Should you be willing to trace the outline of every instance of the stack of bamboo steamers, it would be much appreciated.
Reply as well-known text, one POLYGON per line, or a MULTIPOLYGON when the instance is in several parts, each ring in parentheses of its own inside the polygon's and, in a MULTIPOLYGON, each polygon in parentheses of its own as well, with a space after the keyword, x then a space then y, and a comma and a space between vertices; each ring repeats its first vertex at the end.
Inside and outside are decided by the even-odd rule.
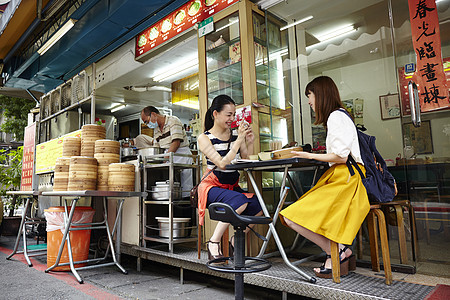
POLYGON ((91 124, 82 126, 81 138, 77 137, 65 137, 63 140, 63 156, 57 159, 55 167, 53 191, 103 190, 102 191, 135 191, 135 166, 131 164, 120 163, 120 143, 116 141, 106 139, 106 128, 100 125, 91 124))

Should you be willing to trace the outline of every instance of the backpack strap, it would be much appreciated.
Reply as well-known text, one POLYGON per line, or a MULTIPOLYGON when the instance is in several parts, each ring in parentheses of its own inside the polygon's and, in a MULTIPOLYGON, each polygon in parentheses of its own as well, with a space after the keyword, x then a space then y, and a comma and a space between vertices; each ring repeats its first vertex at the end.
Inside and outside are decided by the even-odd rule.
POLYGON ((361 177, 361 179, 365 179, 366 177, 360 168, 358 164, 351 155, 349 155, 347 160, 346 164, 350 172, 351 176, 352 176, 355 174, 353 169, 352 166, 353 165, 356 169, 360 175, 361 177))
MULTIPOLYGON (((362 179, 365 179, 366 177, 360 168, 358 164, 353 157, 352 157, 350 153, 346 162, 346 164, 352 177, 355 173, 352 167, 352 165, 354 166, 360 175, 362 179)), ((338 111, 339 111, 346 114, 352 121, 354 124, 354 122, 347 110, 343 109, 338 109, 338 111)), ((358 129, 355 124, 355 126, 357 134, 358 136, 358 129)))

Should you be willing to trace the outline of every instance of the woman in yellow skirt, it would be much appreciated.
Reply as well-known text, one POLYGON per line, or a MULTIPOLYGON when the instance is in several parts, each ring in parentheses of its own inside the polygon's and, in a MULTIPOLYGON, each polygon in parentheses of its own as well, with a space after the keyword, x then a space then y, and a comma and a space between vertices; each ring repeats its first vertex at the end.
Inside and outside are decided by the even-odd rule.
POLYGON ((348 271, 348 264, 350 256, 354 257, 350 248, 344 245, 351 244, 370 209, 369 201, 366 190, 357 171, 352 177, 346 164, 348 155, 352 155, 361 168, 365 172, 361 156, 356 129, 354 123, 345 113, 337 110, 344 110, 337 87, 331 78, 324 76, 320 76, 311 81, 305 89, 305 94, 309 99, 308 103, 315 112, 316 116, 316 124, 321 124, 327 129, 326 144, 327 154, 300 152, 294 152, 296 157, 311 159, 328 162, 330 167, 322 176, 314 187, 293 204, 280 212, 282 222, 323 249, 327 254, 325 263, 319 268, 313 269, 317 276, 323 278, 332 278, 330 249, 330 240, 339 243, 341 259, 341 275, 346 275, 348 271))

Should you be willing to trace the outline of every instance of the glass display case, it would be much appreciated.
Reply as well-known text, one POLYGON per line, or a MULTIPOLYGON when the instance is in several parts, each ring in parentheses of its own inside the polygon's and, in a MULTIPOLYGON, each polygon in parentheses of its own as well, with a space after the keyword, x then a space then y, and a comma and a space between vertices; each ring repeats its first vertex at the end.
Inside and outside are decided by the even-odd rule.
MULTIPOLYGON (((257 96, 258 103, 261 107, 258 112, 260 143, 260 151, 266 151, 273 150, 271 145, 277 144, 284 146, 293 141, 292 111, 289 91, 285 93, 285 84, 289 84, 290 80, 290 73, 283 73, 283 63, 288 57, 287 31, 279 31, 284 24, 267 14, 263 16, 253 11, 252 20, 257 96)), ((277 201, 279 191, 280 183, 282 179, 280 174, 272 172, 262 172, 262 185, 266 200, 272 198, 277 201)), ((267 207, 271 208, 270 203, 267 207)))
POLYGON ((244 103, 243 96, 242 66, 241 61, 241 43, 239 31, 239 17, 237 12, 226 17, 214 24, 215 30, 206 36, 206 57, 208 96, 208 102, 211 103, 213 98, 218 95, 223 94, 229 95, 238 105, 244 103))
POLYGON ((254 50, 256 78, 257 94, 258 104, 265 106, 259 110, 260 134, 260 145, 261 151, 270 150, 270 140, 280 141, 283 146, 293 141, 293 134, 290 102, 284 87, 286 79, 289 84, 289 74, 283 74, 283 61, 288 58, 288 52, 287 35, 286 31, 280 31, 281 24, 275 19, 268 16, 264 16, 254 12, 252 17, 254 50))

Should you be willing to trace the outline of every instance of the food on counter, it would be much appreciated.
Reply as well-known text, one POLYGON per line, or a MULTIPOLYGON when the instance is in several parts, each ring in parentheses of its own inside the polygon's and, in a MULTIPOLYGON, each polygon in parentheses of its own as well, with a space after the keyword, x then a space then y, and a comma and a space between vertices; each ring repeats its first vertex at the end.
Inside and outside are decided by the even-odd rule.
POLYGON ((185 18, 186 14, 184 10, 179 10, 175 15, 174 20, 174 24, 177 25, 181 24, 185 18))
POLYGON ((140 47, 144 46, 147 42, 147 40, 144 34, 143 34, 139 37, 138 42, 138 47, 140 47))
POLYGON ((217 0, 205 0, 205 4, 206 6, 210 6, 214 4, 216 1, 217 0))
POLYGON ((188 10, 188 14, 189 16, 193 16, 197 14, 201 7, 201 1, 199 0, 195 0, 190 6, 188 10))
POLYGON ((151 29, 149 35, 149 39, 152 40, 156 39, 158 37, 159 33, 158 29, 156 28, 158 27, 154 27, 152 28, 151 29))
POLYGON ((165 19, 162 24, 161 28, 161 32, 164 33, 168 31, 172 28, 172 24, 170 20, 171 19, 165 19))

